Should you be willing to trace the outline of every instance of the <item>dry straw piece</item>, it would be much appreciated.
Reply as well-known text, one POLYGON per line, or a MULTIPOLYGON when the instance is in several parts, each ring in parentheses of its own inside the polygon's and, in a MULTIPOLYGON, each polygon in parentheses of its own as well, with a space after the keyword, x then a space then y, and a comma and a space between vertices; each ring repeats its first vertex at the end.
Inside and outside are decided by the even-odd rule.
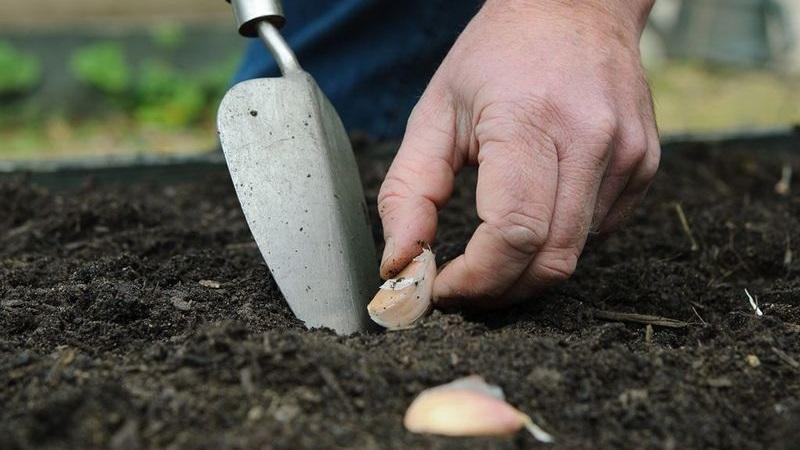
POLYGON ((422 253, 413 259, 411 263, 399 273, 397 277, 386 281, 367 307, 369 314, 373 321, 384 327, 393 330, 410 328, 431 310, 431 298, 436 269, 435 256, 430 249, 423 249, 422 253))
POLYGON ((514 434, 524 427, 538 440, 545 443, 554 443, 554 438, 535 424, 530 417, 508 404, 500 387, 487 384, 481 376, 473 375, 442 385, 428 389, 419 394, 409 407, 404 418, 404 425, 410 432, 436 434, 450 436, 500 436, 514 434))

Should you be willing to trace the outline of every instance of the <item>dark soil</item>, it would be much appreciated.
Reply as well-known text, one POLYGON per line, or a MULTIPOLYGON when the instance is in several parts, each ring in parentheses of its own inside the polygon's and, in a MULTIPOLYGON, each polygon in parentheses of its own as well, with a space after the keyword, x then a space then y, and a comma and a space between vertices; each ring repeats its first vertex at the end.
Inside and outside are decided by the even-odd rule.
MULTIPOLYGON (((668 150, 658 182, 630 227, 607 240, 591 244, 574 278, 545 296, 510 311, 480 316, 435 313, 410 331, 338 337, 326 330, 307 331, 292 317, 251 240, 228 179, 222 174, 181 186, 88 187, 76 192, 49 193, 22 181, 0 184, 0 449, 35 448, 193 449, 310 448, 526 448, 543 446, 524 433, 508 438, 452 439, 406 433, 401 418, 411 399, 424 388, 473 373, 503 387, 509 400, 556 437, 554 448, 674 448, 797 449, 800 437, 800 185, 788 196, 777 195, 774 186, 787 162, 800 172, 800 154, 700 146, 668 150), (689 322, 685 328, 654 327, 650 337, 645 325, 601 319, 599 311, 648 314, 689 322), (681 203, 699 248, 694 252, 676 213, 675 202, 681 203), (758 297, 764 316, 756 317, 743 289, 758 297)), ((458 254, 475 225, 472 184, 475 174, 466 175, 442 221, 435 249, 444 261, 458 254)), ((361 160, 372 204, 387 161, 361 160)))

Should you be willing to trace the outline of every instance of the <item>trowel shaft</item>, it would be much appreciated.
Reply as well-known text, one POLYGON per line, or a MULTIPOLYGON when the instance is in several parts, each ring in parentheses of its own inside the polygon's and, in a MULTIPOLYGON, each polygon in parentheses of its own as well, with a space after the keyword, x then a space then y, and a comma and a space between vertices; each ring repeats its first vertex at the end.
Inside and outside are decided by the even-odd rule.
POLYGON ((247 37, 260 37, 262 41, 275 59, 283 75, 301 70, 299 63, 294 53, 278 30, 285 24, 282 5, 280 0, 227 0, 232 6, 240 34, 247 37))
POLYGON ((267 21, 260 21, 257 25, 258 33, 262 41, 273 56, 283 75, 302 70, 295 55, 275 25, 267 21))

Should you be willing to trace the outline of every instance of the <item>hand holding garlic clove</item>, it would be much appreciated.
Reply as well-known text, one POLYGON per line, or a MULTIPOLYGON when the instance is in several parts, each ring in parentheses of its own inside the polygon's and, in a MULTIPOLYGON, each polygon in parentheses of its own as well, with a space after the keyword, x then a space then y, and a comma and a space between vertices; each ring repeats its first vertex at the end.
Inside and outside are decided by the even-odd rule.
POLYGON ((367 307, 371 319, 380 325, 391 330, 410 328, 430 311, 433 282, 436 275, 435 255, 428 247, 407 266, 395 278, 387 280, 381 287, 367 307))

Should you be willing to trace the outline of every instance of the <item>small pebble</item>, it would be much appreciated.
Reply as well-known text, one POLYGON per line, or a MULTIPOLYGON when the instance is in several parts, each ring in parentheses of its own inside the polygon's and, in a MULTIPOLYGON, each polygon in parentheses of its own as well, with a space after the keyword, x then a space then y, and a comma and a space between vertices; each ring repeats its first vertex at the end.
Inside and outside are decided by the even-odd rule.
POLYGON ((202 286, 213 289, 218 289, 221 287, 221 283, 217 281, 211 280, 200 280, 199 283, 202 286))
POLYGON ((178 296, 175 296, 170 299, 172 305, 177 309, 181 311, 187 311, 191 309, 191 302, 188 302, 182 298, 178 296))
POLYGON ((264 411, 263 407, 257 405, 253 407, 248 411, 247 415, 247 419, 250 421, 257 421, 264 417, 264 411))
POLYGON ((733 386, 732 382, 729 378, 725 377, 721 377, 717 378, 711 378, 707 380, 707 385, 714 388, 728 388, 733 386))

